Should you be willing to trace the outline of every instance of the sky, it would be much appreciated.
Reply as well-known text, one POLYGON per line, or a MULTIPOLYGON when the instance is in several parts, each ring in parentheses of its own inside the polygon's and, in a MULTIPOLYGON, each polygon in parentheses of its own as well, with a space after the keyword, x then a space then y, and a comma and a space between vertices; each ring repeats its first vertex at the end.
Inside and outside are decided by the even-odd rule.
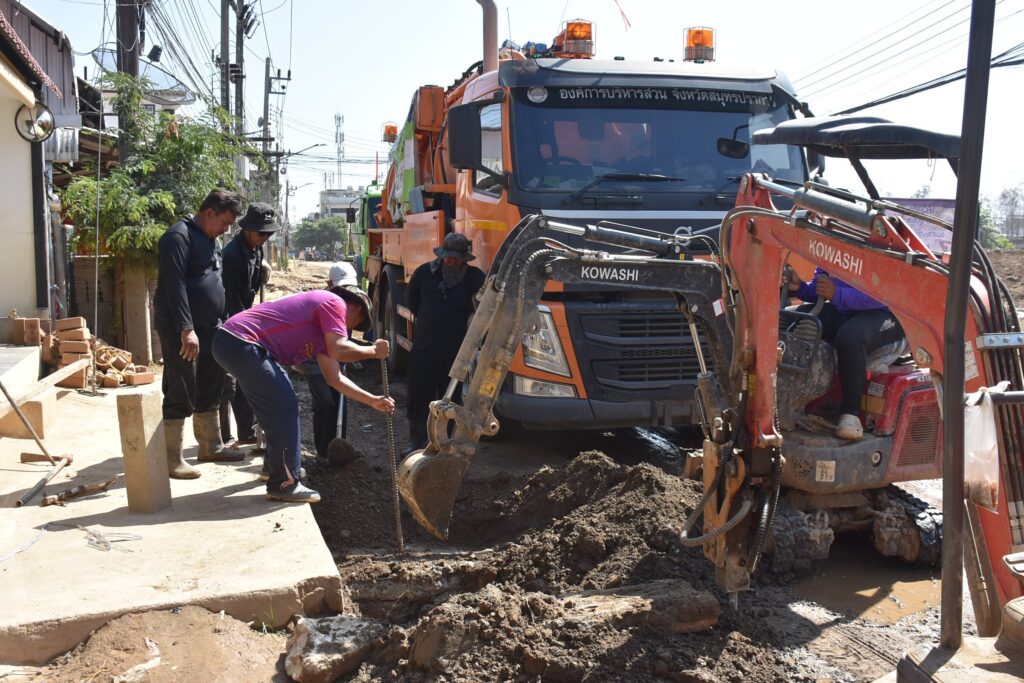
MULTIPOLYGON (((380 141, 384 121, 403 121, 418 85, 449 85, 482 55, 481 10, 474 0, 256 0, 254 6, 260 20, 246 46, 246 131, 255 131, 262 112, 265 58, 270 55, 274 71, 292 72, 284 95, 271 96, 272 133, 283 150, 298 152, 312 145, 324 145, 290 157, 282 183, 290 186, 289 215, 294 223, 318 207, 318 192, 326 186, 363 186, 376 175, 375 158, 379 154, 382 180, 389 146, 380 141), (336 171, 335 115, 343 116, 344 156, 339 183, 336 171)), ((784 0, 772 3, 731 0, 697 2, 658 0, 498 0, 499 40, 550 42, 564 21, 580 17, 595 22, 597 58, 622 56, 629 60, 681 59, 685 27, 706 26, 716 30, 716 58, 722 64, 769 66, 787 75, 816 115, 833 113, 965 67, 970 0, 861 0, 851 4, 817 0, 784 0)), ((994 197, 1004 188, 1024 184, 1018 109, 1013 104, 1024 88, 1024 66, 993 69, 990 82, 981 186, 982 194, 994 197)), ((114 0, 25 0, 24 4, 67 33, 75 49, 77 74, 97 72, 89 51, 114 39, 114 0)), ((203 86, 218 92, 210 54, 219 40, 219 0, 154 0, 195 70, 208 76, 203 86)), ((963 80, 932 91, 861 112, 947 133, 959 133, 963 108, 963 80)), ((883 196, 906 197, 928 184, 933 197, 955 197, 955 179, 944 162, 873 162, 867 166, 883 196)), ((1024 34, 1024 0, 997 0, 993 55, 1016 45, 1024 34)), ((862 190, 854 175, 831 160, 826 173, 833 185, 862 190)), ((185 68, 165 49, 160 64, 177 75, 185 68)), ((150 22, 147 46, 163 42, 150 22)))

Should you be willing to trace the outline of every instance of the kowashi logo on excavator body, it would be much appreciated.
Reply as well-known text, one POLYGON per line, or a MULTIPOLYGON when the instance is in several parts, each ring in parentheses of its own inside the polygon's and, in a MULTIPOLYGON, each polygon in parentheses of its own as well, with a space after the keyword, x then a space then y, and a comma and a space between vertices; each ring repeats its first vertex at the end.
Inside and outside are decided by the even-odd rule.
POLYGON ((817 258, 822 265, 831 265, 858 275, 862 274, 863 263, 862 259, 833 246, 819 241, 815 239, 810 239, 808 245, 809 253, 817 258))
POLYGON ((639 269, 634 268, 616 267, 588 266, 581 267, 581 278, 588 279, 606 281, 633 282, 639 282, 639 269))

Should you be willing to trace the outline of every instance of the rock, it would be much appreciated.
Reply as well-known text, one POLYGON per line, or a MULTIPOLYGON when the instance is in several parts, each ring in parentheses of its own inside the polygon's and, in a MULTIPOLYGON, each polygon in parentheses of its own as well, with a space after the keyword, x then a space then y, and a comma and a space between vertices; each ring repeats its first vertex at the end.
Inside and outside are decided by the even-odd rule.
POLYGON ((683 580, 660 580, 642 584, 630 585, 611 589, 588 591, 564 600, 563 605, 573 620, 584 622, 606 622, 619 628, 645 624, 677 633, 694 632, 709 629, 717 623, 720 612, 719 602, 709 592, 695 590, 683 580))
POLYGON ((293 679, 302 683, 328 683, 357 669, 369 655, 375 641, 386 635, 388 626, 384 622, 348 615, 314 619, 299 619, 287 644, 288 652, 285 663, 286 672, 293 679))
POLYGON ((432 609, 412 630, 409 635, 410 644, 409 659, 411 667, 422 670, 441 670, 444 666, 444 660, 455 658, 465 646, 471 645, 477 638, 478 622, 465 622, 470 608, 450 603, 444 603, 432 609))

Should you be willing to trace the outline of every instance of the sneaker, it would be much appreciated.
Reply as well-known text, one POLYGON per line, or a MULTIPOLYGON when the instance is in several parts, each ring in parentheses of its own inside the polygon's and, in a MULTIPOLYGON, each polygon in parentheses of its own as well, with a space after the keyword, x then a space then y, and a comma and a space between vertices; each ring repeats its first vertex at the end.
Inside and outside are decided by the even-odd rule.
MULTIPOLYGON (((262 481, 268 481, 270 477, 269 467, 264 463, 258 476, 258 479, 262 481)), ((306 471, 304 467, 300 467, 299 476, 300 480, 306 478, 306 471)))
POLYGON ((316 503, 321 501, 320 494, 316 491, 307 487, 299 481, 291 486, 275 492, 268 491, 266 495, 269 500, 285 502, 308 503, 316 503))
POLYGON ((860 440, 863 436, 863 429, 859 416, 848 414, 841 415, 835 432, 836 436, 842 439, 853 441, 860 440))

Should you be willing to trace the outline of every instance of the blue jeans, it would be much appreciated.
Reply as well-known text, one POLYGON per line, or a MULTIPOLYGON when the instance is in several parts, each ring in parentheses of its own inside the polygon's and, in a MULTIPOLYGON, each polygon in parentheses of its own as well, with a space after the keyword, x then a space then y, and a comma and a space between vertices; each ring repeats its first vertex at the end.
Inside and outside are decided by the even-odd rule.
POLYGON ((263 346, 242 340, 219 328, 213 339, 213 356, 224 369, 234 377, 243 390, 256 417, 264 432, 267 443, 264 461, 269 471, 267 491, 278 491, 289 476, 298 482, 301 463, 301 442, 298 400, 288 375, 263 346))

